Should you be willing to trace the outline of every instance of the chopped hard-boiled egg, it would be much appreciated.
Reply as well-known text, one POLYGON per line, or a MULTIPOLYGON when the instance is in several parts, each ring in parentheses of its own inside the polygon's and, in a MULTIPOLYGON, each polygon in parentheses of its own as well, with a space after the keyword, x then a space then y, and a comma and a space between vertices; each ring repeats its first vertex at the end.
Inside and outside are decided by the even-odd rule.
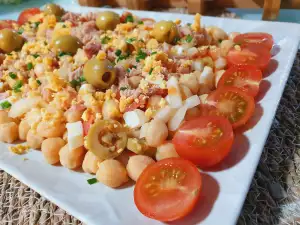
POLYGON ((200 104, 200 100, 198 96, 196 95, 194 95, 186 99, 184 105, 189 109, 190 109, 200 104))
POLYGON ((127 126, 131 128, 136 128, 140 127, 144 124, 149 120, 145 114, 145 112, 139 109, 135 109, 135 110, 124 113, 123 117, 127 126))
POLYGON ((83 133, 83 126, 81 121, 77 121, 79 122, 69 123, 66 124, 67 132, 68 135, 67 135, 69 150, 72 150, 80 147, 83 146, 84 142, 83 133))
POLYGON ((172 108, 177 108, 181 107, 183 103, 182 102, 182 98, 180 90, 178 81, 176 77, 172 76, 168 81, 167 84, 168 92, 168 96, 167 100, 172 108))
POLYGON ((184 105, 178 109, 174 115, 169 121, 168 123, 168 127, 170 131, 174 131, 178 129, 180 125, 183 121, 188 108, 186 105, 184 105))
POLYGON ((202 72, 198 78, 199 84, 205 85, 206 86, 210 89, 212 89, 214 85, 214 74, 212 68, 208 66, 205 66, 202 72))

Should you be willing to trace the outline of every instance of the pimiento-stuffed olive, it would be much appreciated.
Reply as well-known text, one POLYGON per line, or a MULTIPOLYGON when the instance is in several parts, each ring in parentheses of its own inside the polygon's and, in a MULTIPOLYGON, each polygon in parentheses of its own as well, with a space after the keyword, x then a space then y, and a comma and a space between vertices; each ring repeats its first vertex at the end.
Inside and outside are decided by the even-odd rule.
POLYGON ((114 30, 118 23, 119 24, 120 22, 120 18, 118 14, 114 12, 108 11, 104 11, 99 13, 96 19, 96 23, 97 27, 101 30, 114 30))
POLYGON ((9 53, 15 50, 16 50, 20 49, 23 45, 24 44, 24 40, 22 36, 19 35, 19 34, 12 30, 7 28, 3 28, 5 29, 0 30, 0 50, 4 51, 5 53, 9 53))
POLYGON ((58 5, 51 3, 50 3, 46 5, 44 9, 44 13, 47 15, 50 15, 61 16, 65 13, 64 12, 63 8, 62 8, 58 5))
POLYGON ((54 42, 54 49, 58 52, 62 52, 74 54, 77 52, 77 49, 82 47, 82 43, 81 42, 77 37, 69 35, 63 35, 65 36, 60 36, 55 39, 54 42))
POLYGON ((102 89, 108 89, 114 82, 116 78, 116 73, 115 69, 113 65, 108 59, 100 60, 96 58, 91 58, 84 66, 84 71, 83 69, 84 77, 88 83, 93 85, 94 87, 102 89))
POLYGON ((97 120, 91 127, 86 137, 86 145, 87 149, 95 154, 100 160, 104 160, 117 157, 119 155, 123 152, 126 146, 127 142, 127 136, 126 132, 124 128, 118 121, 112 120, 97 120))
POLYGON ((155 24, 151 34, 156 40, 162 43, 165 42, 170 43, 170 44, 174 42, 177 37, 178 39, 179 35, 178 30, 176 25, 174 22, 170 21, 160 21, 155 24))

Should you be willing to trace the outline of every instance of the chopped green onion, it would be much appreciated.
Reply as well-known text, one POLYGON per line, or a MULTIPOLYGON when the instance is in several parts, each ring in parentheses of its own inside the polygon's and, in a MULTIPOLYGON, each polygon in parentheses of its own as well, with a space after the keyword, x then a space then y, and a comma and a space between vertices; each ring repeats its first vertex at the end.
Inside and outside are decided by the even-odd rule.
POLYGON ((66 55, 70 55, 71 56, 73 54, 66 52, 59 52, 58 55, 58 57, 61 57, 66 55))
POLYGON ((15 91, 13 92, 20 92, 21 90, 19 89, 23 86, 23 82, 20 80, 18 80, 15 84, 12 89, 15 91))
POLYGON ((24 30, 25 29, 21 28, 16 32, 21 35, 24 31, 24 30))
POLYGON ((6 109, 11 107, 12 106, 10 102, 6 101, 2 102, 1 101, 0 105, 2 109, 6 109))
POLYGON ((152 52, 151 55, 157 54, 156 50, 155 52, 152 52))
POLYGON ((128 74, 130 71, 129 67, 127 70, 128 74))
POLYGON ((88 184, 92 185, 93 184, 97 183, 99 181, 95 178, 92 178, 87 180, 88 184))
POLYGON ((152 74, 153 70, 153 68, 151 68, 149 72, 150 76, 152 74))
POLYGON ((112 39, 110 37, 106 36, 102 38, 101 41, 102 44, 106 44, 112 39))
POLYGON ((142 21, 138 21, 138 24, 144 24, 144 22, 142 21))
POLYGON ((66 28, 66 25, 64 24, 61 26, 64 28, 66 28))
POLYGON ((133 16, 131 15, 127 15, 126 19, 125 20, 126 23, 130 22, 134 22, 133 16))
POLYGON ((190 43, 193 39, 193 37, 189 34, 187 35, 185 41, 186 39, 186 42, 190 43))
POLYGON ((29 70, 33 69, 33 64, 31 62, 27 64, 27 70, 29 70))
POLYGON ((33 57, 36 58, 40 56, 39 54, 32 54, 33 57))
POLYGON ((34 28, 37 28, 40 24, 42 22, 34 22, 34 28))
POLYGON ((126 55, 121 55, 117 58, 117 62, 120 62, 118 61, 126 59, 130 56, 130 52, 127 52, 126 55))
POLYGON ((85 77, 84 76, 80 76, 82 77, 79 77, 79 82, 81 82, 81 83, 86 81, 85 77))
POLYGON ((138 66, 133 66, 131 67, 136 69, 137 67, 138 66))
POLYGON ((15 73, 9 72, 9 76, 13 79, 15 79, 17 76, 15 73))
POLYGON ((136 57, 136 61, 139 62, 140 62, 141 59, 145 59, 147 55, 147 54, 140 49, 138 52, 137 56, 136 57))
POLYGON ((120 90, 123 91, 129 88, 125 87, 120 87, 120 90))
POLYGON ((129 44, 132 44, 133 41, 136 41, 136 38, 130 38, 125 41, 129 44))
POLYGON ((41 81, 40 80, 36 80, 37 84, 40 85, 41 85, 41 81))
POLYGON ((117 49, 115 52, 116 57, 117 56, 120 56, 122 52, 120 49, 117 49))
POLYGON ((75 87, 80 85, 80 82, 77 80, 73 79, 70 83, 73 88, 77 88, 75 87))

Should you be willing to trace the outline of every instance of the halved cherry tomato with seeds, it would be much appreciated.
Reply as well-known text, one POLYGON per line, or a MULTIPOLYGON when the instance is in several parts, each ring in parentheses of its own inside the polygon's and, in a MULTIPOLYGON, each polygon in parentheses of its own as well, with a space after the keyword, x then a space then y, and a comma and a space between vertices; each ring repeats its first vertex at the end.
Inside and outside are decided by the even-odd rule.
POLYGON ((232 127, 230 123, 226 118, 219 116, 202 116, 197 118, 187 121, 182 125, 176 133, 172 141, 175 147, 177 153, 183 158, 187 159, 191 161, 202 168, 209 167, 217 164, 223 160, 227 156, 231 149, 234 137, 232 127))
POLYGON ((244 44, 256 44, 267 47, 270 50, 272 47, 274 42, 273 39, 272 35, 271 35, 267 33, 253 32, 251 33, 247 33, 241 34, 236 36, 233 41, 237 44, 243 45, 244 44))
POLYGON ((202 115, 214 115, 223 116, 227 118, 230 122, 234 129, 243 125, 246 124, 253 114, 255 109, 255 105, 254 98, 245 92, 238 88, 234 87, 222 87, 209 94, 207 98, 206 102, 208 106, 206 107, 202 107, 202 115))
POLYGON ((248 94, 254 97, 258 94, 259 90, 259 86, 262 79, 262 73, 257 67, 249 65, 242 65, 238 66, 233 66, 231 67, 227 70, 225 72, 220 79, 217 86, 220 87, 234 86, 239 88, 244 91, 248 94))
POLYGON ((142 173, 138 179, 134 191, 134 200, 137 207, 141 213, 148 217, 161 221, 173 221, 182 218, 192 211, 200 196, 201 183, 201 176, 196 166, 187 160, 179 158, 167 158, 169 159, 164 159, 148 166, 142 173))
POLYGON ((237 45, 231 49, 228 53, 227 57, 229 65, 251 65, 256 66, 261 69, 262 69, 266 68, 271 58, 270 50, 266 48, 266 47, 254 44, 246 44, 248 45, 237 46, 237 45))
POLYGON ((18 18, 18 23, 21 25, 25 24, 24 23, 28 22, 29 18, 37 14, 41 13, 41 10, 38 8, 30 8, 28 9, 24 9, 26 10, 22 11, 18 18))

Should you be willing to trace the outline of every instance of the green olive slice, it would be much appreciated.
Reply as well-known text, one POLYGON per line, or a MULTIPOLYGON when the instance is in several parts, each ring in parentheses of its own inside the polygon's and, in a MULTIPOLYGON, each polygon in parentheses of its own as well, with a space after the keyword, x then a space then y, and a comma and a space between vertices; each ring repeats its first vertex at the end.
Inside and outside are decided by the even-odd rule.
POLYGON ((110 11, 103 11, 105 12, 101 12, 97 15, 96 22, 96 26, 97 26, 99 30, 114 30, 118 23, 119 25, 120 21, 120 18, 118 14, 114 12, 110 11))
POLYGON ((68 35, 58 36, 54 41, 54 49, 58 52, 62 52, 74 54, 77 52, 77 49, 82 47, 82 44, 78 38, 74 36, 68 35))
POLYGON ((179 33, 177 27, 175 23, 171 21, 160 21, 155 24, 151 34, 157 41, 162 43, 165 42, 170 43, 170 44, 174 43, 175 39, 179 37, 179 33))
POLYGON ((118 121, 112 120, 98 120, 93 124, 89 130, 88 134, 86 137, 86 145, 87 149, 95 154, 100 160, 104 160, 114 158, 121 154, 124 150, 126 146, 127 142, 127 136, 126 132, 124 128, 118 121))
POLYGON ((108 59, 100 60, 96 58, 91 58, 93 59, 88 60, 84 66, 83 72, 85 77, 86 81, 94 86, 94 87, 102 89, 108 89, 114 82, 116 78, 116 73, 115 69, 113 65, 108 59))
POLYGON ((5 53, 9 53, 16 50, 21 49, 24 43, 24 41, 23 37, 19 35, 19 34, 12 30, 7 28, 0 30, 0 50, 4 51, 5 53))
POLYGON ((47 15, 50 15, 61 16, 65 13, 64 12, 63 8, 62 8, 58 5, 51 3, 50 3, 46 5, 44 9, 44 13, 47 15))

